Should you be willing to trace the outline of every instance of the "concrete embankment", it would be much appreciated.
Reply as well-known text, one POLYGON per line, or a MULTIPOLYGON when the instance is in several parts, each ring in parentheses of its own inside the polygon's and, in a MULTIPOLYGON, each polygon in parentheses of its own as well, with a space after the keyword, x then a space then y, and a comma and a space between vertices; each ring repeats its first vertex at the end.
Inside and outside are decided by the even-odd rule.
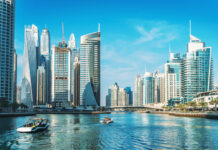
POLYGON ((77 111, 79 112, 74 111, 70 112, 72 111, 61 111, 59 112, 37 112, 37 114, 109 114, 112 112, 100 111, 77 111))
POLYGON ((38 114, 109 114, 112 112, 100 111, 81 111, 75 112, 71 111, 73 112, 69 111, 62 111, 60 112, 29 112, 17 113, 19 112, 13 113, 0 113, 0 117, 12 117, 27 116, 32 116, 38 114))
POLYGON ((16 112, 17 113, 0 113, 0 117, 13 117, 26 116, 32 116, 37 114, 34 112, 24 112, 20 113, 16 112))
POLYGON ((194 117, 203 118, 214 119, 218 119, 218 113, 185 113, 175 112, 171 112, 168 114, 174 116, 189 117, 194 117))
POLYGON ((167 111, 151 111, 146 113, 157 114, 169 114, 169 112, 167 111))

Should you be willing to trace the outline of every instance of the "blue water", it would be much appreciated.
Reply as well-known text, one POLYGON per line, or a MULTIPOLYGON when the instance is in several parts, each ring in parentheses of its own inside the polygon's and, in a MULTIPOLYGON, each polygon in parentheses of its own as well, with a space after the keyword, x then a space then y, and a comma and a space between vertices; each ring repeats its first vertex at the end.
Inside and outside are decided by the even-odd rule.
POLYGON ((34 116, 37 117, 49 118, 50 122, 50 126, 47 131, 32 134, 28 133, 20 133, 16 132, 16 128, 24 124, 30 117, 22 117, 0 118, 0 150, 9 149, 13 149, 50 150, 61 149, 65 150, 72 149, 89 149, 93 150, 98 149, 121 149, 125 150, 130 149, 140 149, 138 150, 147 149, 157 150, 164 149, 194 149, 198 150, 203 149, 218 149, 218 120, 214 120, 199 118, 176 117, 165 115, 146 114, 136 113, 118 113, 109 115, 114 121, 114 123, 109 125, 101 124, 98 122, 106 115, 81 115, 63 114, 41 115, 34 116))

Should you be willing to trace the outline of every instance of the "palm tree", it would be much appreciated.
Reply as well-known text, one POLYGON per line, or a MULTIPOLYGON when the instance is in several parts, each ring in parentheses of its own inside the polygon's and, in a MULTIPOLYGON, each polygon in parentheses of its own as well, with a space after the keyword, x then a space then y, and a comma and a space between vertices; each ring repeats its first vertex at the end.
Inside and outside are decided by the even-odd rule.
POLYGON ((215 111, 217 111, 218 98, 218 97, 214 99, 212 97, 212 100, 210 102, 211 105, 215 105, 215 111))
POLYGON ((208 106, 208 103, 203 101, 202 99, 201 102, 199 104, 201 107, 204 112, 206 106, 208 106))

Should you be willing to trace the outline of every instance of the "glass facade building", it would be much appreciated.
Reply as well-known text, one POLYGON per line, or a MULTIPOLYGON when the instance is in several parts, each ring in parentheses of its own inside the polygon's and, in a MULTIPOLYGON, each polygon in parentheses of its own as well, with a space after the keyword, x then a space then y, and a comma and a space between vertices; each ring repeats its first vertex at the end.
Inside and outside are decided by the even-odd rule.
POLYGON ((211 47, 205 47, 205 43, 200 41, 199 39, 191 35, 190 36, 190 41, 188 44, 188 48, 187 52, 184 56, 184 61, 183 65, 184 69, 183 76, 184 74, 183 87, 183 96, 186 102, 187 101, 191 101, 197 93, 204 92, 212 90, 213 86, 213 68, 211 54, 211 47))
POLYGON ((39 41, 38 34, 38 28, 34 25, 30 26, 25 27, 25 40, 24 47, 22 75, 21 88, 21 102, 25 104, 31 109, 33 105, 37 104, 36 103, 36 90, 37 72, 37 68, 41 62, 40 61, 39 41))
POLYGON ((80 105, 82 105, 87 106, 87 105, 91 106, 96 105, 100 106, 100 31, 98 32, 92 33, 85 35, 81 37, 80 52, 80 105))
POLYGON ((14 45, 14 34, 15 14, 15 0, 0 0, 0 71, 0 98, 4 98, 8 100, 12 103, 13 101, 13 97, 14 93, 13 91, 14 87, 13 82, 13 77, 14 54, 14 50, 15 52, 14 45))
POLYGON ((37 70, 37 92, 36 101, 36 105, 45 105, 46 103, 46 93, 47 95, 46 88, 47 90, 46 85, 46 74, 45 67, 43 66, 39 66, 37 70))
POLYGON ((143 78, 143 105, 150 104, 154 103, 154 78, 152 73, 148 72, 146 72, 143 78))
POLYGON ((143 106, 143 80, 141 76, 139 75, 137 75, 135 79, 134 86, 134 93, 133 106, 143 106))
POLYGON ((45 63, 44 67, 45 65, 46 77, 46 102, 48 105, 51 101, 51 60, 50 43, 50 33, 48 29, 46 28, 42 30, 40 42, 40 48, 41 54, 45 59, 45 63))
POLYGON ((182 60, 179 53, 170 53, 170 60, 165 65, 165 103, 167 104, 169 100, 174 99, 180 99, 181 96, 182 98, 182 83, 183 85, 182 78, 182 60))

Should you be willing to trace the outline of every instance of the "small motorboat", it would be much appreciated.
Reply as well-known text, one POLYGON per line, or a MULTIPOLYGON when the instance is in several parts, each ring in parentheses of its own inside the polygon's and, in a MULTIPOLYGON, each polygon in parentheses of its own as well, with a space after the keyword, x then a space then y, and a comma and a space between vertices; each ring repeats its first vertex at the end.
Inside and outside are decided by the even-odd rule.
POLYGON ((113 123, 113 120, 112 119, 107 117, 106 115, 104 119, 105 120, 101 120, 100 123, 107 124, 113 123))
POLYGON ((18 132, 25 133, 30 133, 35 132, 42 131, 48 128, 49 124, 47 119, 39 118, 34 118, 36 119, 31 119, 24 125, 17 129, 18 132))

